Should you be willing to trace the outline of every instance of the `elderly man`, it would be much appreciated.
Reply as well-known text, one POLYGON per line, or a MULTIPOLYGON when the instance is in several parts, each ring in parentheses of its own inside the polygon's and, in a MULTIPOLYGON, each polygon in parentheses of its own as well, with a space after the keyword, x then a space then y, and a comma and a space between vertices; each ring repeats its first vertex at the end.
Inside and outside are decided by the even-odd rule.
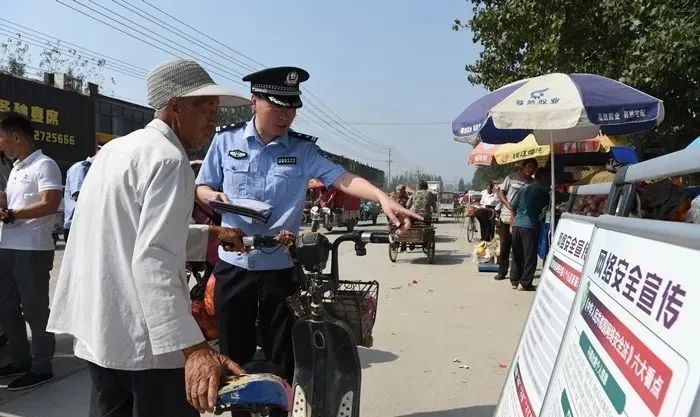
POLYGON ((406 191, 406 186, 401 184, 396 186, 395 191, 391 193, 391 198, 398 203, 401 207, 406 207, 407 203, 408 203, 409 197, 406 191))
POLYGON ((5 329, 9 341, 12 363, 0 369, 0 378, 19 377, 8 384, 8 390, 19 390, 33 387, 53 379, 51 360, 54 354, 55 336, 45 330, 49 314, 49 287, 50 271, 53 267, 54 247, 52 232, 56 212, 60 203, 62 184, 59 167, 54 161, 35 148, 34 129, 26 117, 16 113, 0 113, 0 150, 16 160, 7 182, 6 201, 1 201, 0 220, 5 223, 0 231, 0 326, 5 329), (31 351, 27 335, 25 321, 29 324, 32 332, 31 351))
POLYGON ((87 361, 92 382, 90 416, 196 416, 198 411, 213 410, 222 369, 240 374, 239 365, 209 347, 191 313, 184 265, 186 260, 204 261, 208 240, 225 242, 228 249, 244 251, 238 230, 204 225, 188 226, 194 199, 194 177, 185 149, 200 149, 215 130, 218 107, 242 105, 248 101, 215 84, 205 70, 194 61, 178 59, 157 66, 147 77, 148 103, 156 109, 156 118, 143 129, 113 140, 103 146, 81 188, 61 271, 49 323, 49 331, 71 334, 76 338, 75 355, 87 361))
POLYGON ((424 180, 420 180, 418 186, 418 191, 413 194, 409 199, 406 207, 419 214, 429 222, 433 215, 437 210, 437 196, 428 190, 428 183, 424 180))

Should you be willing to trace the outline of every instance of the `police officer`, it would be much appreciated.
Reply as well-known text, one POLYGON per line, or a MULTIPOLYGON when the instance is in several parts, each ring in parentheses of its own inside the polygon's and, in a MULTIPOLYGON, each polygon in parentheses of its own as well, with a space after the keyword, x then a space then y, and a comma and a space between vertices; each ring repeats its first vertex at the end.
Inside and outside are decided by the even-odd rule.
MULTIPOLYGON (((417 216, 399 205, 383 192, 364 179, 348 172, 322 155, 315 138, 290 129, 298 108, 302 107, 299 84, 310 77, 304 69, 292 67, 278 67, 263 70, 246 76, 243 80, 251 83, 252 101, 254 116, 250 122, 218 127, 197 179, 197 196, 201 201, 243 198, 259 200, 271 204, 274 208, 268 223, 264 224, 233 214, 223 214, 222 225, 241 229, 246 235, 261 234, 272 235, 284 229, 298 233, 308 181, 314 178, 356 197, 380 203, 390 220, 405 230, 410 226, 410 218, 417 216)), ((293 318, 286 305, 286 298, 297 290, 298 286, 293 277, 292 261, 283 249, 238 254, 220 251, 220 260, 213 271, 216 277, 215 298, 221 351, 242 365, 251 361, 256 350, 256 320, 259 316, 263 349, 267 360, 275 364, 288 380, 293 374, 293 355, 290 338, 293 318)))

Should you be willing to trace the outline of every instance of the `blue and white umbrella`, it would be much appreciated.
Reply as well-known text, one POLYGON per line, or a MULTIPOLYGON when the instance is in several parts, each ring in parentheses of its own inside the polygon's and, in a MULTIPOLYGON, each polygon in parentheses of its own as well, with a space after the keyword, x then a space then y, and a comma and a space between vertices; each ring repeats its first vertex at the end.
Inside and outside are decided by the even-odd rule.
POLYGON ((465 142, 476 139, 493 144, 517 142, 532 133, 540 144, 548 144, 588 139, 602 133, 608 135, 623 135, 644 132, 660 124, 664 116, 663 101, 615 80, 592 74, 567 74, 554 73, 512 83, 484 96, 467 107, 452 123, 452 130, 456 140, 465 142))
MULTIPOLYGON (((664 113, 663 101, 615 80, 592 74, 569 74, 553 73, 512 83, 484 96, 467 107, 452 124, 452 130, 456 141, 471 142, 478 140, 491 144, 519 142, 532 133, 539 144, 552 144, 589 139, 601 133, 608 135, 623 135, 643 132, 651 129, 663 121, 664 113)), ((554 191, 551 195, 551 219, 554 219, 555 211, 554 191)), ((551 155, 551 175, 554 180, 554 151, 551 155)), ((553 238, 554 227, 550 227, 550 237, 553 238)))

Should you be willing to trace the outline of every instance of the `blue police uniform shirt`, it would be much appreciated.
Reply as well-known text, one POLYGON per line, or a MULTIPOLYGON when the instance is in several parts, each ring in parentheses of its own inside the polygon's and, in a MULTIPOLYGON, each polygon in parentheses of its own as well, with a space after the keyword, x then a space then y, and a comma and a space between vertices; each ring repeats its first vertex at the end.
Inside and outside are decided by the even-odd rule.
POLYGON ((68 169, 66 176, 66 182, 64 190, 64 229, 70 229, 72 222, 76 202, 73 200, 73 196, 80 191, 83 182, 92 162, 93 158, 89 157, 85 161, 81 161, 74 164, 68 169))
MULTIPOLYGON (((247 235, 263 234, 271 236, 284 229, 297 234, 301 225, 302 211, 309 180, 315 178, 328 185, 335 183, 345 172, 344 168, 334 163, 320 153, 320 149, 309 136, 290 131, 266 145, 259 136, 252 120, 246 123, 218 129, 205 158, 196 181, 196 185, 206 185, 217 191, 223 191, 230 200, 241 198, 263 201, 274 207, 267 224, 228 212, 222 215, 222 226, 239 228, 247 235)), ((233 265, 250 270, 276 270, 290 268, 294 265, 286 250, 280 247, 272 249, 254 250, 247 254, 239 254, 218 249, 220 259, 233 265)))

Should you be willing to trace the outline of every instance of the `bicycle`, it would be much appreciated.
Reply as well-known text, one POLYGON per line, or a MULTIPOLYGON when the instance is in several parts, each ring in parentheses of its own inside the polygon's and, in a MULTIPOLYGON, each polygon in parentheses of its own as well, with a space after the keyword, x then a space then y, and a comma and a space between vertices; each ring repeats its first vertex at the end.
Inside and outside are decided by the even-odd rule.
POLYGON ((476 224, 477 220, 476 219, 476 213, 479 208, 474 205, 468 205, 466 211, 466 236, 469 243, 476 239, 476 235, 478 230, 476 224))

